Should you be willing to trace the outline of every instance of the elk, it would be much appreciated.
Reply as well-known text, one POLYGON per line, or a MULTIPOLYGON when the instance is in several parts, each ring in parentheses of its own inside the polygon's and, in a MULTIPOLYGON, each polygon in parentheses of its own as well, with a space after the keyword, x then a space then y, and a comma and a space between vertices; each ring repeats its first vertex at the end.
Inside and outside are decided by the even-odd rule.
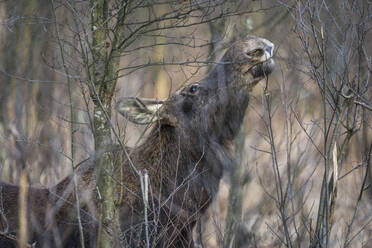
MULTIPOLYGON (((115 178, 118 198, 117 209, 120 226, 119 244, 125 247, 142 247, 150 239, 150 247, 193 247, 192 230, 199 216, 203 214, 215 197, 225 168, 233 168, 232 142, 239 132, 248 105, 250 92, 257 83, 271 73, 274 69, 273 52, 274 46, 269 40, 249 35, 241 39, 233 42, 217 65, 203 80, 185 86, 174 93, 165 101, 128 97, 119 99, 115 109, 126 118, 137 124, 145 125, 152 124, 152 129, 142 144, 134 148, 125 147, 127 154, 120 147, 112 148, 118 172, 115 178), (137 171, 148 173, 149 197, 146 216, 140 180, 130 164, 135 166, 137 171)), ((72 175, 52 188, 28 188, 28 222, 31 232, 29 240, 44 247, 67 247, 79 247, 79 233, 76 223, 72 190, 72 175)), ((97 194, 95 184, 94 163, 87 163, 78 170, 78 190, 81 202, 82 218, 85 234, 94 234, 97 228, 96 214, 97 194)), ((18 226, 18 204, 19 186, 0 183, 0 192, 2 203, 2 215, 6 220, 7 234, 17 234, 18 226)), ((0 219, 0 227, 3 235, 0 235, 0 247, 11 242, 4 232, 5 224, 0 219)), ((86 239, 86 247, 94 247, 94 235, 86 239)))

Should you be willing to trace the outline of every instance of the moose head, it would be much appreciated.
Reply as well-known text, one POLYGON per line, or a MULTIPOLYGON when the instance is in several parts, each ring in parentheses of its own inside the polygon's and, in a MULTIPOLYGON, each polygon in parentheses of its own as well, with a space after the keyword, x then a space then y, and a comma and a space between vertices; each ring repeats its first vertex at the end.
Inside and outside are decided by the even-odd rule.
POLYGON ((238 131, 247 106, 251 89, 262 79, 273 71, 274 67, 273 55, 274 45, 268 40, 249 35, 245 39, 234 42, 221 60, 217 64, 212 72, 205 78, 199 82, 195 82, 181 88, 164 101, 160 101, 152 99, 143 99, 132 97, 123 98, 118 101, 117 106, 117 110, 129 120, 137 124, 148 124, 157 122, 161 125, 166 125, 174 127, 179 133, 187 136, 194 135, 201 139, 198 141, 208 140, 212 140, 220 143, 234 138, 238 131))

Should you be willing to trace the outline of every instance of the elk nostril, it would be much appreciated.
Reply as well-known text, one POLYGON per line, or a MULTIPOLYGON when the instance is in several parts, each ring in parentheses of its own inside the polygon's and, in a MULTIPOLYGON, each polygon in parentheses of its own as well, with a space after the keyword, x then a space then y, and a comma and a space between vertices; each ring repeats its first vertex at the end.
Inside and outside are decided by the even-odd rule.
POLYGON ((248 56, 255 57, 259 57, 263 55, 264 54, 264 50, 260 48, 256 49, 255 49, 246 53, 248 56))
POLYGON ((271 57, 273 54, 272 55, 273 49, 273 47, 272 46, 267 46, 265 49, 265 51, 267 51, 271 57))

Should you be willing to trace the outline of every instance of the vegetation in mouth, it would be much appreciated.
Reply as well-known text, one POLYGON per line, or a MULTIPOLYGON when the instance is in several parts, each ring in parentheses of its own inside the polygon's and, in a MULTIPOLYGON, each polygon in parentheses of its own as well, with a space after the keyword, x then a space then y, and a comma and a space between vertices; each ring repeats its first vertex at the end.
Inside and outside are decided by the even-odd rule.
POLYGON ((275 69, 275 65, 273 59, 269 59, 269 60, 263 62, 255 65, 250 68, 248 72, 250 72, 254 79, 255 78, 260 78, 264 77, 268 75, 275 69))

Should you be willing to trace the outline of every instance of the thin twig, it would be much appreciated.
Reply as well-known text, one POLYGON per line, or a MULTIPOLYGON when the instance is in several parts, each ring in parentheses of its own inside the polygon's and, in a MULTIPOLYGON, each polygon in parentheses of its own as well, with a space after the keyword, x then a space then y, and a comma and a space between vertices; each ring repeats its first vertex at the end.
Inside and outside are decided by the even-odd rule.
MULTIPOLYGON (((71 155, 71 165, 73 173, 73 177, 74 193, 76 200, 76 208, 77 216, 81 247, 84 248, 85 246, 83 227, 82 225, 80 209, 80 203, 77 178, 74 165, 75 159, 75 155, 74 132, 75 134, 74 125, 74 108, 72 93, 72 85, 70 77, 66 77, 68 85, 68 90, 70 105, 70 117, 71 121, 70 125, 71 145, 70 149, 71 155)), ((56 37, 57 39, 63 66, 66 75, 69 75, 69 71, 65 61, 65 58, 62 43, 60 39, 59 25, 58 25, 55 11, 55 7, 54 0, 52 0, 53 16, 55 21, 56 33, 56 37)))

